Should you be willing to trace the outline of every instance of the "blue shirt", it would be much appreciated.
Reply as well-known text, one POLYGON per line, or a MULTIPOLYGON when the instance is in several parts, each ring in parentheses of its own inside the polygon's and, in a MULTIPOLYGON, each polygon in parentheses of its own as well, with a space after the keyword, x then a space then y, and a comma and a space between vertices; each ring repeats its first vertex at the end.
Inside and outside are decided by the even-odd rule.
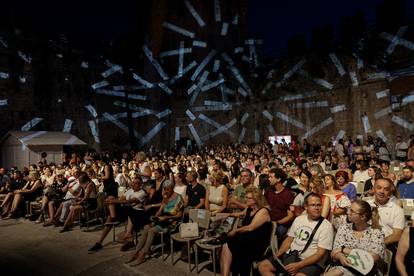
POLYGON ((351 202, 355 201, 357 198, 357 193, 355 185, 351 184, 353 183, 348 183, 346 187, 341 190, 347 195, 351 202))
POLYGON ((414 199, 414 182, 406 183, 408 182, 400 182, 398 186, 398 191, 400 195, 400 198, 403 198, 414 199))

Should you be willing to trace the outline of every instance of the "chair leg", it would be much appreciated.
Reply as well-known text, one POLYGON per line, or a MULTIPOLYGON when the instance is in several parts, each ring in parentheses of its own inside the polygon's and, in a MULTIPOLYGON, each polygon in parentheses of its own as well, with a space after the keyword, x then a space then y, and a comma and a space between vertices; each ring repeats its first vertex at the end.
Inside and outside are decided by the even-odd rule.
POLYGON ((215 254, 216 256, 215 252, 216 250, 217 249, 213 248, 212 253, 212 258, 213 268, 214 276, 216 276, 216 258, 215 254))
POLYGON ((190 241, 187 241, 187 245, 188 259, 188 263, 189 271, 191 274, 191 258, 190 245, 190 241))
POLYGON ((199 274, 198 265, 198 248, 197 244, 194 245, 195 255, 195 261, 196 273, 199 274))
POLYGON ((170 248, 171 260, 171 264, 174 265, 174 258, 173 253, 174 255, 173 248, 173 240, 174 239, 170 238, 170 248))

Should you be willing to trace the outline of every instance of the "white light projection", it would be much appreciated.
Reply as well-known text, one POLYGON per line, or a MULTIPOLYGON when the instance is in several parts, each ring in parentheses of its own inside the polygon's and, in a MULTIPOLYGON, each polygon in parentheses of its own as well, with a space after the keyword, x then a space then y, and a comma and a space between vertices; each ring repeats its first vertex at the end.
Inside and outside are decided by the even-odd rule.
POLYGON ((392 122, 399 125, 404 128, 409 130, 412 131, 414 130, 414 124, 409 122, 402 118, 398 116, 394 115, 393 115, 391 119, 392 122))
POLYGON ((4 72, 0 72, 0 78, 3 79, 8 79, 9 78, 9 74, 4 72))
POLYGON ((346 106, 343 104, 341 105, 339 105, 331 107, 330 110, 331 113, 336 113, 341 112, 346 110, 346 106))
POLYGON ((388 96, 389 96, 389 89, 385 89, 387 90, 380 91, 376 93, 377 100, 378 99, 384 98, 388 96))
POLYGON ((204 20, 201 17, 196 10, 191 4, 189 1, 190 0, 185 0, 185 4, 187 8, 190 12, 191 14, 197 22, 200 27, 204 27, 206 24, 204 20))
POLYGON ((25 62, 29 64, 31 63, 32 59, 29 55, 22 52, 23 51, 18 51, 18 53, 17 53, 19 57, 25 61, 25 62))
POLYGON ((122 66, 118 65, 114 65, 108 69, 101 74, 102 76, 102 77, 106 78, 113 74, 117 72, 123 73, 123 69, 122 66))
POLYGON ((194 38, 195 36, 195 34, 194 33, 187 30, 178 26, 168 22, 164 22, 162 26, 165 28, 182 35, 190 38, 194 38))
POLYGON ((331 60, 334 64, 337 70, 340 75, 340 76, 344 76, 346 73, 342 64, 336 55, 337 54, 332 53, 330 54, 329 55, 329 56, 331 60))
POLYGON ((28 131, 34 127, 42 121, 43 121, 43 118, 36 117, 34 118, 21 127, 21 131, 28 131))
POLYGON ((344 138, 345 132, 346 134, 345 130, 343 130, 341 129, 338 133, 336 137, 336 141, 340 141, 339 140, 344 138))
POLYGON ((0 100, 0 106, 4 106, 8 105, 8 99, 2 99, 4 100, 0 100))
POLYGON ((65 119, 64 127, 63 128, 62 132, 70 133, 73 123, 73 120, 69 119, 65 119))
POLYGON ((304 135, 305 138, 308 138, 321 130, 331 124, 335 122, 334 121, 332 117, 330 117, 326 119, 319 124, 315 126, 306 132, 304 135))
POLYGON ((361 117, 362 122, 364 129, 365 133, 370 133, 371 131, 371 127, 368 116, 365 115, 361 117))

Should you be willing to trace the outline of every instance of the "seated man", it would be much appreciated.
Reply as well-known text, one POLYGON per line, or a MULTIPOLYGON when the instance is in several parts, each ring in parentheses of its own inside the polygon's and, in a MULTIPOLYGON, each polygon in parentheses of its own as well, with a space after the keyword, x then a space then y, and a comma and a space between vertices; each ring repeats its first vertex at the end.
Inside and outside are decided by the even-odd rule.
POLYGON ((290 205, 293 203, 294 197, 293 193, 287 188, 283 186, 283 184, 287 177, 286 173, 281 169, 277 168, 273 168, 269 170, 269 177, 270 187, 265 193, 265 197, 270 207, 270 211, 271 219, 277 222, 277 228, 276 232, 278 237, 283 237, 286 233, 294 218, 294 214, 289 209, 290 205))
MULTIPOLYGON (((137 175, 133 176, 131 184, 132 189, 127 190, 125 194, 118 199, 107 199, 105 203, 112 204, 128 204, 122 209, 117 210, 121 212, 124 211, 128 216, 128 222, 127 226, 126 237, 132 237, 133 228, 138 229, 150 222, 149 221, 144 210, 144 205, 146 198, 146 192, 142 188, 142 179, 137 175)), ((105 228, 104 228, 99 241, 91 248, 87 251, 91 252, 95 252, 102 249, 102 243, 111 230, 111 228, 115 226, 115 224, 105 224, 105 228)))
POLYGON ((307 214, 296 218, 288 232, 288 236, 282 244, 276 256, 267 259, 258 264, 261 275, 275 275, 276 269, 283 268, 278 262, 280 257, 282 257, 282 261, 285 271, 291 275, 321 275, 324 270, 324 266, 328 255, 328 251, 332 250, 332 247, 334 235, 333 228, 330 222, 321 217, 322 205, 321 197, 317 194, 311 193, 305 199, 305 209, 307 214))
POLYGON ((397 186, 400 197, 401 198, 403 198, 414 199, 414 168, 409 166, 405 166, 402 171, 403 175, 403 176, 397 186))
POLYGON ((198 173, 194 170, 193 170, 186 173, 186 181, 188 182, 188 186, 186 190, 186 194, 184 198, 184 206, 187 208, 201 209, 204 208, 206 192, 205 188, 197 181, 198 173))
POLYGON ((245 168, 246 169, 242 169, 240 174, 241 178, 240 177, 240 182, 236 187, 229 201, 230 205, 230 208, 237 211, 243 210, 247 207, 246 200, 246 189, 253 184, 253 174, 250 170, 245 168))

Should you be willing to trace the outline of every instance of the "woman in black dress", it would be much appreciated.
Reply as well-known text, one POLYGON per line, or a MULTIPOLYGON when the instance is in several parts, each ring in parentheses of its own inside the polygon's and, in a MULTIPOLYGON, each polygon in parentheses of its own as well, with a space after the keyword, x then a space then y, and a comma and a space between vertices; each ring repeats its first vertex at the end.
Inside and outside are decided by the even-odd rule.
POLYGON ((230 274, 230 270, 232 271, 232 275, 250 275, 251 262, 259 260, 263 256, 264 252, 270 243, 271 221, 268 209, 263 206, 267 205, 266 201, 259 188, 251 187, 246 190, 247 208, 242 212, 238 214, 236 213, 229 215, 244 216, 242 223, 242 227, 235 229, 228 234, 230 238, 227 243, 223 245, 220 262, 221 264, 221 274, 226 276, 230 274))

